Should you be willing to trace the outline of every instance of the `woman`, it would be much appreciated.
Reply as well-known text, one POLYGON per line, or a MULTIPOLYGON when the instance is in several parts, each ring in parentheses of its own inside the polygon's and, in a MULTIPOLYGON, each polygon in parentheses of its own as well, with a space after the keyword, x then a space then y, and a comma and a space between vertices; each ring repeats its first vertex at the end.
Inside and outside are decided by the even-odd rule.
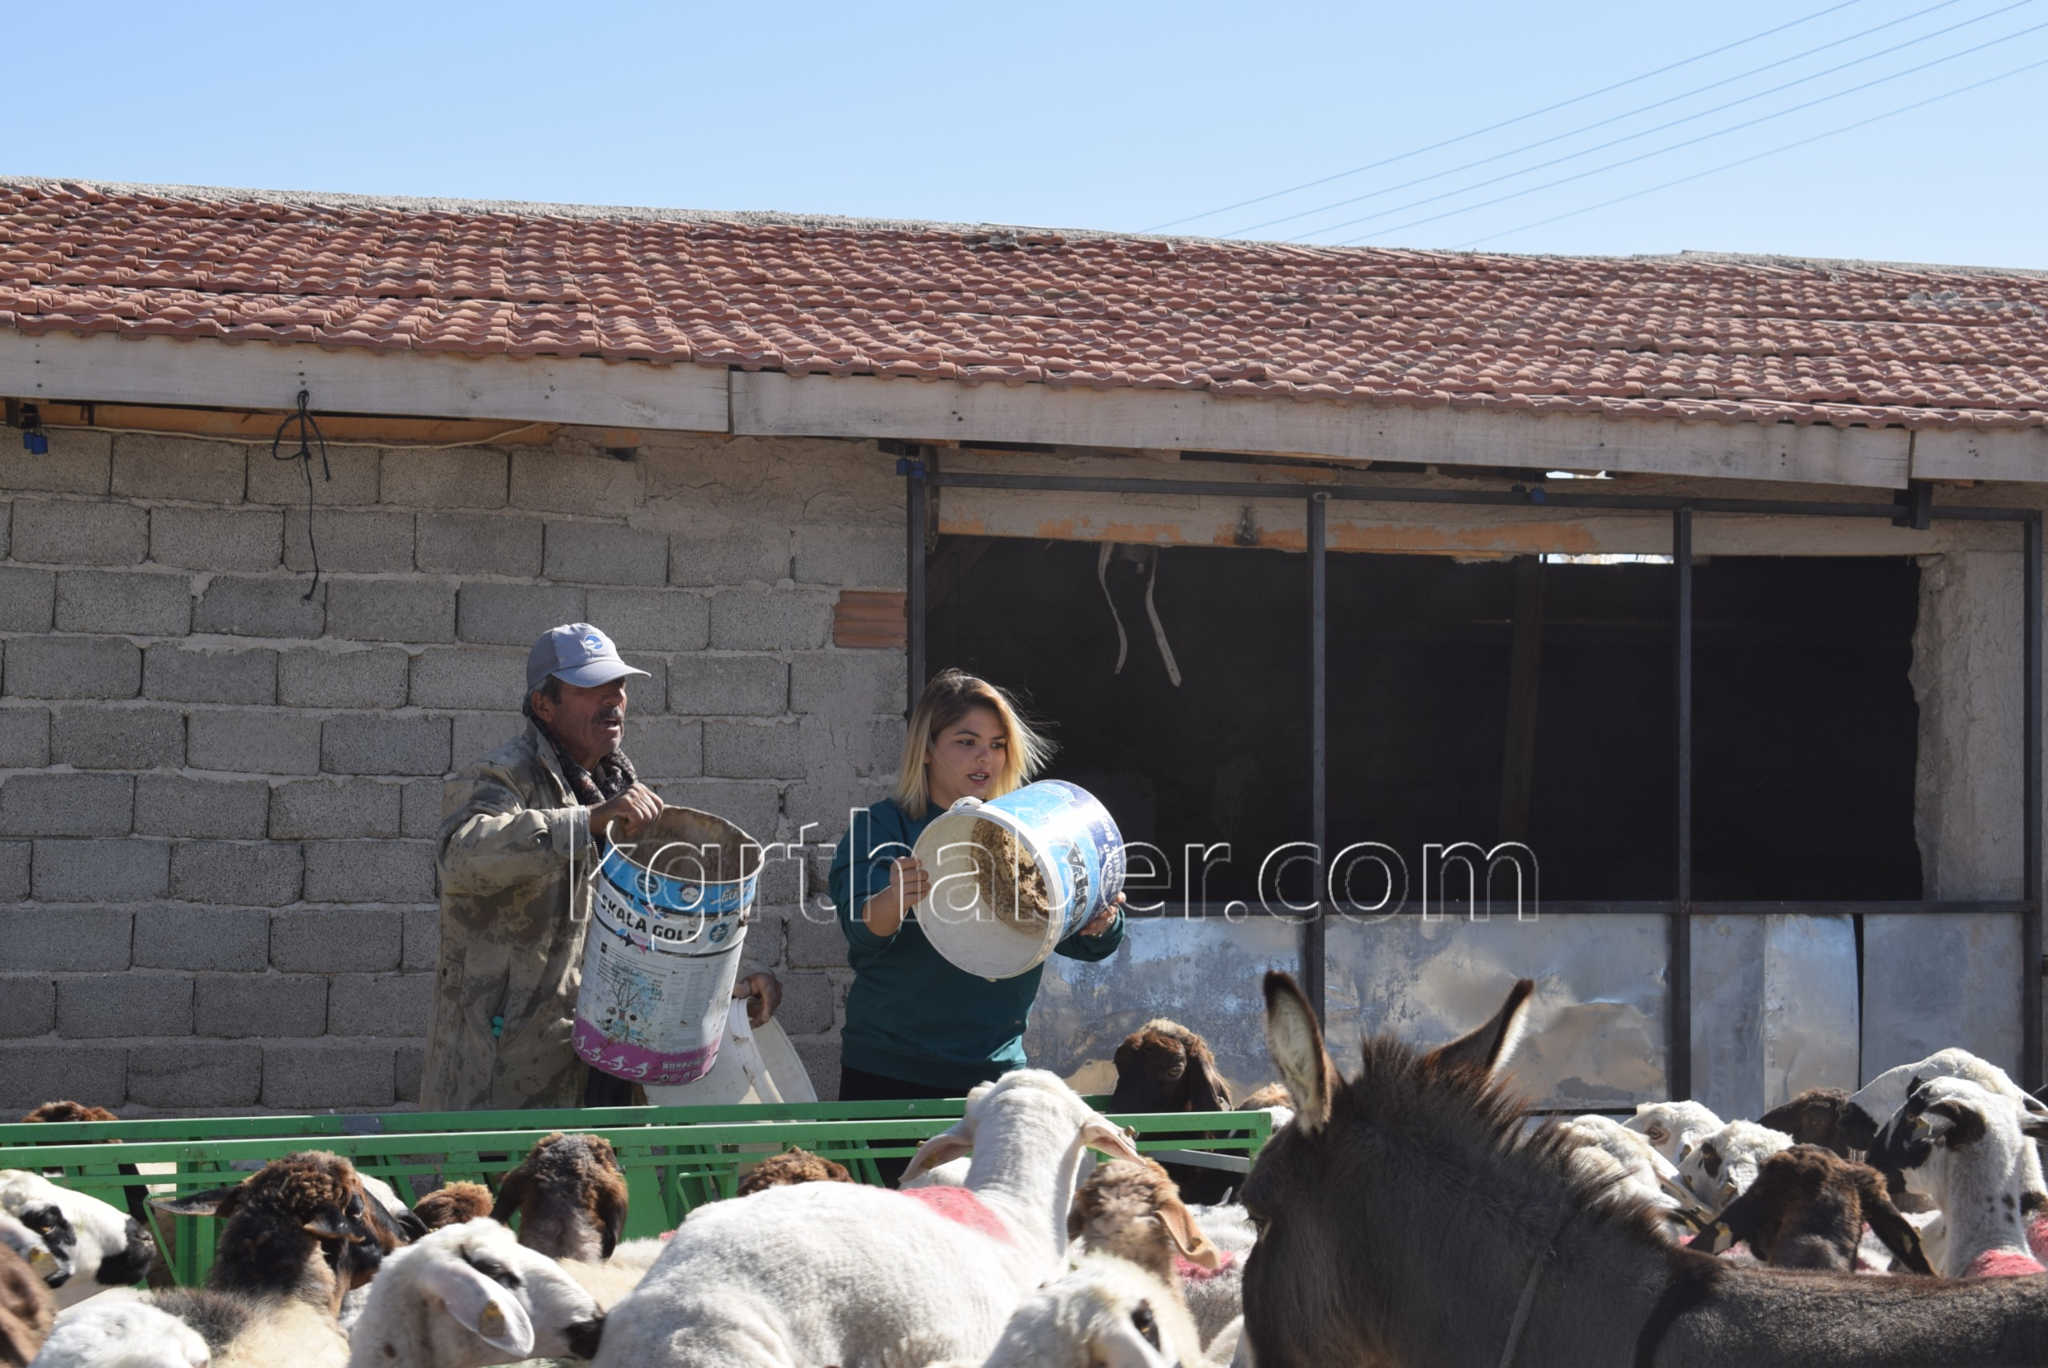
MULTIPOLYGON (((897 783, 891 796, 853 815, 851 829, 838 845, 828 881, 856 976, 847 1000, 840 1088, 841 1100, 953 1097, 1026 1063, 1022 1038, 1043 965, 1012 978, 992 982, 958 969, 934 951, 911 912, 930 889, 931 875, 910 853, 924 827, 961 797, 995 799, 1027 783, 1043 768, 1052 747, 1022 719, 1003 690, 954 668, 933 677, 910 718, 897 783)), ((1087 962, 1113 954, 1123 937, 1122 897, 1056 946, 1058 953, 1087 962)))

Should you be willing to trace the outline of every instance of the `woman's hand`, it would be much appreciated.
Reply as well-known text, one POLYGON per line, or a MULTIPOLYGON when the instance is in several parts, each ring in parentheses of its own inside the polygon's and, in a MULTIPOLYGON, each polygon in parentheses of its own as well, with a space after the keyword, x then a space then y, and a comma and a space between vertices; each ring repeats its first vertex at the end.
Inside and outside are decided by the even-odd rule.
POLYGON ((1115 898, 1084 925, 1077 934, 1086 937, 1099 936, 1111 926, 1118 912, 1126 900, 1121 891, 1115 898))
POLYGON ((893 936, 900 927, 906 913, 930 892, 930 877, 924 866, 912 855, 892 860, 889 884, 862 907, 862 920, 870 932, 878 936, 893 936))

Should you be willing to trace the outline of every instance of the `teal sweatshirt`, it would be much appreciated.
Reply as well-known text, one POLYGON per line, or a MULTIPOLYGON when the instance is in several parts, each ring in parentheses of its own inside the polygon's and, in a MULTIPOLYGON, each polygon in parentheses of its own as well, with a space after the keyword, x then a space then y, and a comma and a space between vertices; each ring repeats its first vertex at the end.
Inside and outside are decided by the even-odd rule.
MULTIPOLYGON (((928 1086, 965 1090, 1026 1063, 1022 1039, 1044 965, 1012 978, 992 981, 959 970, 935 951, 911 913, 892 937, 876 936, 859 919, 859 909, 889 882, 889 861, 910 854, 918 836, 940 811, 913 819, 891 798, 855 813, 852 827, 838 845, 828 878, 855 977, 847 1000, 842 1060, 855 1069, 928 1086)), ((1114 953, 1122 941, 1125 922, 1120 909, 1110 927, 1097 937, 1069 936, 1056 945, 1057 953, 1082 961, 1100 961, 1114 953)))

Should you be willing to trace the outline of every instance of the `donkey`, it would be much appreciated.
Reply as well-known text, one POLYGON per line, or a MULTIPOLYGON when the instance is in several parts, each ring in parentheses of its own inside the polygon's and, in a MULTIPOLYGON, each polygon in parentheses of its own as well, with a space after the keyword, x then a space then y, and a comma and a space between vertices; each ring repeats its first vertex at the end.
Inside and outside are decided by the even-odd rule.
POLYGON ((1268 1045, 1298 1113, 1263 1149, 1240 1197, 1261 1234, 1244 1272, 1245 1329, 1258 1368, 1353 1364, 1486 1368, 1633 1364, 1643 1368, 1967 1367, 2048 1362, 2048 1278, 2012 1278, 1957 1282, 1741 1267, 1663 1242, 1646 1207, 1572 1171, 1566 1141, 1553 1131, 1524 1132, 1526 1108, 1492 1077, 1520 1037, 1532 984, 1521 980, 1492 1021, 1427 1054, 1392 1039, 1369 1039, 1355 1080, 1340 1080, 1314 1014, 1289 975, 1269 972, 1264 983, 1268 1045))

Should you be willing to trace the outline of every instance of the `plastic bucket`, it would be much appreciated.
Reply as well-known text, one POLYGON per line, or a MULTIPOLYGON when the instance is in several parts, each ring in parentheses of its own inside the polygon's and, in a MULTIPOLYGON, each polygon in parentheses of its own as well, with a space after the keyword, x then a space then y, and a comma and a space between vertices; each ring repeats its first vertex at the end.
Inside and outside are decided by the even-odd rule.
POLYGON ((931 890, 914 914, 924 935, 945 959, 967 972, 993 980, 1023 974, 1049 957, 1057 943, 1083 926, 1117 896, 1124 883, 1125 861, 1122 837, 1108 811, 1087 791, 1066 781, 1043 780, 986 803, 970 797, 959 800, 920 834, 913 852, 931 876, 931 890), (1050 915, 1042 918, 1020 917, 1014 908, 1000 909, 984 905, 974 830, 984 820, 1008 830, 1039 870, 1050 915))
POLYGON ((606 1073, 644 1083, 670 1085, 694 1082, 709 1073, 717 1058, 738 971, 748 915, 756 895, 762 849, 738 827, 715 814, 669 806, 635 843, 608 847, 598 868, 573 1029, 573 1049, 587 1064, 606 1073))

